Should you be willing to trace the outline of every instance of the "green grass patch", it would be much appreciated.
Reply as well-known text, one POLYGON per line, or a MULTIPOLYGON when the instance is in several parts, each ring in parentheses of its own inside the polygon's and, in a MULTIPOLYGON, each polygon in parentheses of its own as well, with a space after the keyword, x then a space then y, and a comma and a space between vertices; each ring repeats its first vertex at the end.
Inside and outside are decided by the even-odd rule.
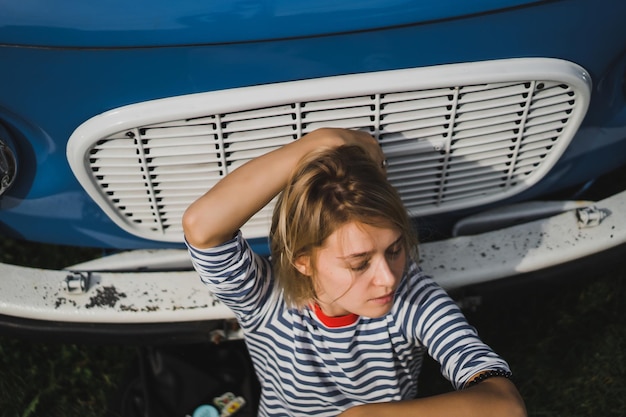
POLYGON ((116 390, 133 352, 131 348, 115 346, 89 346, 69 344, 35 342, 2 336, 0 340, 0 415, 7 417, 51 416, 66 417, 78 416, 85 417, 105 415, 109 399, 116 390))
POLYGON ((561 417, 624 416, 626 411, 626 326, 623 321, 626 316, 626 266, 614 265, 601 273, 583 272, 559 277, 552 283, 535 282, 528 285, 494 293, 476 313, 468 313, 468 319, 478 328, 482 338, 506 358, 514 371, 516 383, 525 400, 529 415, 539 417, 548 416, 561 417))

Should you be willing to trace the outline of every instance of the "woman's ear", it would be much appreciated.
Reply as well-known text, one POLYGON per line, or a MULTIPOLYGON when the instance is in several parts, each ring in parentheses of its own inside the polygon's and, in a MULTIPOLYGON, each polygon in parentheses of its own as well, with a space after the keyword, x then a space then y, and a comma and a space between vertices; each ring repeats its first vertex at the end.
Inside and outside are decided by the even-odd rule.
POLYGON ((300 255, 295 259, 294 264, 295 267, 302 275, 307 276, 311 276, 312 274, 311 261, 311 257, 307 255, 300 255))

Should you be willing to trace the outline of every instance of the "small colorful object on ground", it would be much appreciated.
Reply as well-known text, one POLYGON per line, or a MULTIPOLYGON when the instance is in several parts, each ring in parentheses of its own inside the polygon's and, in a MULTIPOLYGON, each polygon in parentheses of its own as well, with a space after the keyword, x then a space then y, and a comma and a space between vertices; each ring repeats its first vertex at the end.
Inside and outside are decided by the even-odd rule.
POLYGON ((193 415, 192 417, 219 417, 219 413, 218 411, 214 406, 210 405, 201 405, 194 410, 193 415))
POLYGON ((228 417, 234 414, 247 403, 244 398, 240 396, 236 396, 231 392, 226 392, 220 396, 213 399, 213 404, 221 411, 220 417, 228 417))

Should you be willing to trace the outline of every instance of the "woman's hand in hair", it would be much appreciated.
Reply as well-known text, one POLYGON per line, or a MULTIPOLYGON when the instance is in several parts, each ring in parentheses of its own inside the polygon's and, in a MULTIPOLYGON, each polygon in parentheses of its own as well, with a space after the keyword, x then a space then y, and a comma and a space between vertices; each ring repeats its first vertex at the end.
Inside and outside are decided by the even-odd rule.
POLYGON ((335 129, 330 128, 326 129, 321 129, 311 133, 333 135, 337 136, 346 146, 355 145, 362 147, 377 165, 384 167, 386 159, 378 142, 375 138, 368 133, 363 131, 343 129, 335 129))
POLYGON ((274 198, 285 186, 289 177, 301 159, 310 153, 325 148, 332 148, 344 145, 357 145, 363 147, 373 160, 382 164, 384 156, 376 140, 368 133, 344 129, 324 128, 314 131, 282 147, 251 160, 229 174, 188 207, 183 216, 183 227, 186 239, 193 247, 206 248, 218 245, 232 238, 239 228, 274 198))

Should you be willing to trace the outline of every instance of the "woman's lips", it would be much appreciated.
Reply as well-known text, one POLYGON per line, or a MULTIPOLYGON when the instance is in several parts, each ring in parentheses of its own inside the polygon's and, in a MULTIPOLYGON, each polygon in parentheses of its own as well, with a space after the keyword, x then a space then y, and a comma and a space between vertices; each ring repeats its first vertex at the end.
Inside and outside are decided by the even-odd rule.
POLYGON ((395 292, 391 292, 387 294, 380 297, 374 298, 369 301, 371 301, 377 304, 387 304, 393 301, 394 293, 395 292))

